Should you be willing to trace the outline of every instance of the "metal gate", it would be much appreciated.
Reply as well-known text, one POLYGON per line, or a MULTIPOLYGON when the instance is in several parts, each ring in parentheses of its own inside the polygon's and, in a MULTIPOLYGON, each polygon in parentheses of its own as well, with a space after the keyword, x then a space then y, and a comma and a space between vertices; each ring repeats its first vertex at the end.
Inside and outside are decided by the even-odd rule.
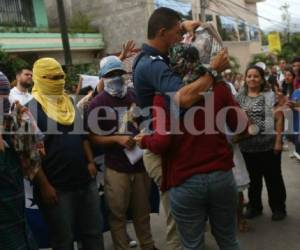
POLYGON ((0 0, 0 26, 18 26, 31 27, 35 26, 35 18, 33 8, 32 0, 0 0))

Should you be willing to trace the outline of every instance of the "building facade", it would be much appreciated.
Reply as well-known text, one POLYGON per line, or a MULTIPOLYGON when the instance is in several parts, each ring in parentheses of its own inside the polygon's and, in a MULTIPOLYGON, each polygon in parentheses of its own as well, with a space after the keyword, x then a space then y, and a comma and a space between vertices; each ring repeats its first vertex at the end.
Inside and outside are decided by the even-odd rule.
MULTIPOLYGON (((123 43, 128 40, 135 40, 138 48, 146 39, 148 18, 157 7, 164 6, 175 9, 181 13, 183 18, 199 20, 201 11, 200 0, 89 0, 85 1, 77 0, 64 0, 66 16, 69 21, 83 14, 90 19, 90 24, 100 33, 90 34, 77 33, 69 35, 74 64, 90 62, 99 56, 99 51, 103 50, 109 54, 119 52, 123 43)), ((64 63, 59 30, 59 21, 57 11, 56 0, 13 0, 9 1, 0 0, 0 5, 10 3, 9 9, 14 5, 16 10, 13 14, 2 8, 0 18, 0 46, 5 50, 11 53, 33 53, 39 56, 46 55, 56 57, 60 62, 64 63), (18 28, 17 32, 8 31, 14 27, 18 28), (16 6, 21 2, 23 6, 16 6), (26 32, 21 31, 26 27, 26 32)), ((221 35, 225 45, 229 50, 230 55, 237 58, 243 73, 252 55, 262 52, 257 12, 256 3, 264 0, 205 0, 209 3, 206 7, 206 20, 213 22, 221 35)))
MULTIPOLYGON (((147 0, 89 0, 85 1, 77 0, 64 0, 67 15, 69 20, 80 13, 88 16, 91 20, 91 25, 98 29, 103 34, 105 46, 105 51, 110 54, 119 52, 123 43, 128 40, 136 40, 138 48, 146 38, 147 21, 154 8, 154 2, 147 0)), ((46 5, 49 13, 53 13, 51 10, 56 9, 56 0, 46 0, 46 5)), ((48 16, 49 23, 52 25, 58 25, 58 20, 57 15, 51 15, 48 16)))
MULTIPOLYGON (((46 56, 55 58, 63 64, 64 64, 63 48, 58 22, 54 23, 50 23, 52 14, 57 17, 57 9, 48 8, 49 1, 39 0, 8 0, 0 0, 0 49, 1 49, 13 55, 17 55, 29 61, 38 58, 46 56)), ((80 64, 89 63, 93 61, 104 47, 103 35, 99 33, 73 33, 69 35, 70 45, 74 64, 80 64)))
MULTIPOLYGON (((172 8, 180 12, 184 18, 199 20, 201 9, 200 4, 200 0, 90 0, 86 1, 76 0, 65 0, 66 10, 69 16, 75 16, 79 12, 86 14, 92 19, 91 24, 98 29, 103 35, 106 46, 105 49, 106 53, 117 53, 120 49, 123 42, 131 39, 136 41, 138 48, 146 40, 147 30, 147 22, 149 17, 155 8, 162 6, 172 8)), ((264 0, 207 0, 208 4, 206 11, 207 21, 212 21, 218 29, 224 41, 224 45, 228 47, 230 55, 238 59, 242 71, 244 71, 252 55, 262 52, 257 12, 256 3, 264 0)), ((55 9, 55 0, 47 0, 47 9, 55 9)), ((47 18, 51 24, 57 22, 57 18, 54 14, 47 18)), ((52 11, 47 12, 52 14, 52 11)))

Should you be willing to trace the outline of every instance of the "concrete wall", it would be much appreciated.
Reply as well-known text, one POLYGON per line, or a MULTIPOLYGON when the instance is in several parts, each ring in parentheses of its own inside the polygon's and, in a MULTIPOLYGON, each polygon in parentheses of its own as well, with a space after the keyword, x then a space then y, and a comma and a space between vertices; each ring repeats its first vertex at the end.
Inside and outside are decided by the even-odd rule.
MULTIPOLYGON (((57 28, 59 27, 59 23, 57 7, 56 0, 44 0, 44 3, 47 10, 47 14, 49 26, 51 28, 57 28)), ((72 7, 71 9, 72 4, 72 0, 64 0, 64 4, 66 16, 67 20, 68 19, 72 16, 72 7)))
MULTIPOLYGON (((96 52, 97 51, 72 51, 72 58, 73 64, 86 64, 93 63, 97 64, 99 60, 95 58, 96 52)), ((64 55, 63 52, 59 51, 48 51, 46 52, 39 52, 38 55, 39 58, 46 57, 53 57, 63 65, 65 65, 64 55)))
POLYGON ((260 42, 224 42, 224 44, 228 49, 230 55, 233 56, 238 59, 238 61, 241 67, 240 68, 240 73, 244 73, 248 65, 252 55, 256 54, 261 52, 261 46, 260 42))
POLYGON ((132 0, 92 0, 86 1, 76 0, 72 0, 72 9, 73 15, 76 11, 80 11, 92 18, 92 25, 98 27, 100 31, 104 36, 104 40, 106 45, 106 53, 115 53, 121 51, 121 45, 127 40, 132 39, 136 41, 138 48, 146 40, 146 32, 147 22, 151 9, 151 5, 150 1, 132 0))
MULTIPOLYGON (((10 53, 10 54, 13 58, 14 56, 22 58, 28 62, 28 63, 33 64, 37 59, 45 57, 51 57, 56 59, 60 64, 65 65, 64 55, 62 51, 36 51, 30 52, 26 51, 28 52, 14 52, 10 53)), ((93 63, 98 66, 99 61, 100 60, 94 56, 97 54, 97 51, 81 51, 75 50, 77 51, 72 51, 72 58, 74 65, 79 64, 88 64, 93 63)))

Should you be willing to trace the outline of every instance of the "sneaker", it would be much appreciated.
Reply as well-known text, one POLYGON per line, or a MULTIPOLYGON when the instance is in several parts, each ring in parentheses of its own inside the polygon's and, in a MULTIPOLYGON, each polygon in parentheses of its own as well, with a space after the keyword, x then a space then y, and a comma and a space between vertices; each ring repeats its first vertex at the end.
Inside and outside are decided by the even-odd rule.
POLYGON ((284 151, 288 151, 289 149, 289 148, 288 144, 286 144, 284 143, 282 147, 283 152, 284 151))
POLYGON ((129 248, 136 248, 137 246, 137 242, 136 241, 131 239, 128 244, 129 248))
POLYGON ((293 153, 296 158, 296 159, 300 161, 300 156, 295 150, 293 153))
POLYGON ((272 215, 272 221, 280 221, 285 219, 287 215, 286 212, 274 212, 272 215))
POLYGON ((262 215, 262 210, 258 210, 250 208, 248 208, 244 216, 245 216, 246 219, 252 219, 261 215, 262 215))
POLYGON ((295 158, 294 152, 290 152, 289 155, 290 158, 295 158))
POLYGON ((129 248, 136 248, 137 246, 137 242, 130 237, 128 233, 127 234, 127 239, 129 248))

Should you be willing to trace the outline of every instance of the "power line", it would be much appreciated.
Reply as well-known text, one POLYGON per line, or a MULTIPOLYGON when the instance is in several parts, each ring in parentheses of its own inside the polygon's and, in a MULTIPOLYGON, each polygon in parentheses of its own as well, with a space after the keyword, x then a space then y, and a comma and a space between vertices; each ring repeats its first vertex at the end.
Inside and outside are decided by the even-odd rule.
POLYGON ((229 10, 230 14, 228 15, 232 15, 240 19, 240 20, 244 20, 244 18, 243 18, 236 13, 235 13, 230 9, 227 7, 229 5, 226 5, 222 2, 218 2, 215 0, 210 0, 217 5, 219 8, 220 6, 219 4, 223 5, 221 7, 224 11, 228 13, 229 10))
POLYGON ((205 22, 206 20, 205 10, 207 9, 208 5, 208 4, 207 0, 200 0, 200 2, 201 10, 200 8, 201 21, 205 22))
MULTIPOLYGON (((156 6, 160 6, 173 7, 177 9, 180 8, 180 3, 179 5, 170 3, 158 4, 153 3, 153 1, 145 0, 135 5, 110 12, 110 14, 114 13, 118 13, 122 12, 127 9, 133 9, 133 8, 142 6, 143 4, 147 5, 156 6)), ((267 18, 247 9, 244 7, 229 0, 227 0, 227 1, 240 8, 249 14, 259 17, 269 22, 274 24, 274 22, 275 22, 283 27, 285 27, 285 25, 277 21, 267 18)), ((220 0, 217 0, 217 2, 227 6, 227 8, 229 8, 228 4, 220 0)), ((211 9, 212 8, 207 8, 210 10, 214 12, 216 12, 216 14, 223 16, 223 14, 221 13, 211 9)), ((181 1, 182 4, 186 3, 192 4, 192 2, 187 0, 188 1, 181 1)), ((244 18, 242 18, 236 14, 234 15, 236 16, 242 20, 244 20, 244 18)), ((217 4, 216 0, 214 0, 212 1, 216 4, 217 4)), ((292 22, 291 25, 294 25, 292 22)), ((252 25, 252 26, 256 26, 257 27, 256 25, 252 25)), ((191 7, 192 10, 192 5, 191 7)))
MULTIPOLYGON (((264 3, 264 6, 270 8, 276 9, 276 10, 280 11, 280 8, 283 6, 279 6, 279 7, 269 3, 264 3)), ((290 11, 288 12, 292 15, 298 16, 299 14, 298 12, 297 14, 290 11)))
MULTIPOLYGON (((230 11, 235 17, 239 17, 238 18, 245 21, 245 18, 243 18, 236 13, 235 14, 231 8, 230 10, 230 6, 226 3, 222 1, 212 0, 216 5, 220 7, 220 5, 221 3, 224 7, 222 7, 225 11, 224 6, 228 11, 230 11)), ((252 12, 248 13, 247 11, 247 14, 250 14, 254 16, 259 17, 255 12, 252 12)), ((251 25, 251 26, 255 26, 256 28, 260 29, 260 27, 256 25, 252 24, 251 25)), ((278 25, 282 25, 280 26, 285 27, 285 25, 281 23, 278 22, 278 25)), ((274 23, 273 20, 272 23, 274 23)))
POLYGON ((237 20, 239 21, 243 21, 243 24, 248 27, 250 28, 254 27, 260 30, 261 30, 261 29, 258 24, 250 23, 249 24, 246 20, 236 13, 231 9, 227 6, 229 5, 222 5, 224 6, 223 9, 225 9, 225 8, 232 14, 239 19, 237 20))
MULTIPOLYGON (((259 26, 252 24, 244 23, 244 25, 250 28, 254 28, 253 27, 258 29, 261 30, 259 26)), ((213 9, 209 8, 207 9, 214 13, 220 16, 224 16, 224 14, 213 9)), ((239 21, 236 17, 228 16, 225 17, 228 18, 232 20, 233 21, 239 21)), ((245 20, 241 19, 239 20, 243 21, 245 20)))
MULTIPOLYGON (((256 15, 254 16, 259 17, 271 23, 275 23, 274 22, 280 25, 284 25, 283 24, 275 20, 273 20, 264 16, 262 16, 253 11, 250 10, 245 7, 230 0, 227 0, 227 2, 229 2, 233 5, 241 9, 245 12, 249 14, 256 15)), ((218 1, 225 3, 223 1, 219 0, 218 1)))

